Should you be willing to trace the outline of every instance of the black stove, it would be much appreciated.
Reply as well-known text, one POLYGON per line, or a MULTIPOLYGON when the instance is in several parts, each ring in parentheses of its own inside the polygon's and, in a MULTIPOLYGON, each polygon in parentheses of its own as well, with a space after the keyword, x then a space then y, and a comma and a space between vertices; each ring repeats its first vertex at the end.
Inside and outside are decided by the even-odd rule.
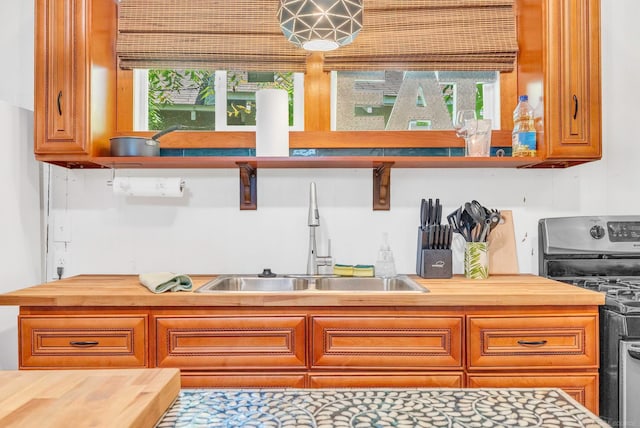
POLYGON ((554 277, 553 279, 587 289, 605 294, 605 306, 610 309, 622 314, 631 314, 636 313, 640 314, 640 277, 573 277, 569 278, 559 277, 554 277))
POLYGON ((600 417, 613 426, 626 427, 640 427, 640 406, 634 404, 640 392, 640 216, 582 216, 578 217, 547 218, 539 221, 539 275, 577 286, 603 293, 605 297, 605 303, 600 309, 600 417))

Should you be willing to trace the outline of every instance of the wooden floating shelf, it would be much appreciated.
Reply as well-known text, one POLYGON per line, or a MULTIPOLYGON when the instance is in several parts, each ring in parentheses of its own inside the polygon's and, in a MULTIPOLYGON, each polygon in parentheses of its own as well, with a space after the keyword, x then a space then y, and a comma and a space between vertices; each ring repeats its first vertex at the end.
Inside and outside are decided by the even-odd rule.
POLYGON ((542 162, 542 158, 536 157, 458 157, 443 157, 437 156, 429 157, 391 156, 338 156, 316 157, 243 157, 229 156, 209 157, 205 156, 185 157, 93 157, 92 162, 107 168, 123 169, 158 168, 236 168, 241 164, 247 164, 255 168, 376 168, 383 164, 392 164, 392 168, 525 168, 542 162))

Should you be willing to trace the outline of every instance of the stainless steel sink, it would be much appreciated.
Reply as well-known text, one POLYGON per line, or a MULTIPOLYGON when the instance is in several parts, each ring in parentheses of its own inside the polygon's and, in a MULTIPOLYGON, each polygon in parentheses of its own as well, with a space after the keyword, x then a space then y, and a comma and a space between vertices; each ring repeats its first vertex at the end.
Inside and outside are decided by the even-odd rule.
POLYGON ((417 293, 429 291, 406 276, 399 276, 392 278, 362 277, 342 277, 324 276, 290 275, 271 277, 260 277, 253 275, 225 275, 216 278, 197 289, 195 293, 246 292, 266 293, 281 292, 410 292, 417 293))
POLYGON ((290 277, 278 276, 274 277, 242 276, 228 275, 226 276, 220 276, 202 286, 195 291, 199 293, 236 292, 286 292, 308 290, 308 280, 300 277, 290 277))
POLYGON ((429 291, 406 276, 398 276, 391 278, 365 277, 325 277, 317 278, 315 282, 315 289, 319 291, 334 291, 389 292, 425 292, 429 291))

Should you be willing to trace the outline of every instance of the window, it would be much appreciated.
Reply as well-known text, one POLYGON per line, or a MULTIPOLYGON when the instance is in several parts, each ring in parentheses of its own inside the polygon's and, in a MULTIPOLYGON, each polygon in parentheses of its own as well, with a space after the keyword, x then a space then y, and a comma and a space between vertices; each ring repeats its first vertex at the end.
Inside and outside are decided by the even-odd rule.
POLYGON ((255 131, 256 105, 256 91, 265 88, 285 89, 289 94, 289 123, 292 130, 302 130, 304 118, 303 97, 303 73, 293 73, 190 70, 158 70, 136 69, 134 73, 134 128, 139 131, 163 129, 175 125, 181 125, 186 129, 196 130, 239 131, 255 131))
POLYGON ((458 109, 474 109, 479 118, 492 119, 494 129, 499 129, 500 123, 499 72, 417 72, 388 71, 384 72, 332 72, 332 130, 439 130, 452 129, 452 119, 458 109))
MULTIPOLYGON (((478 118, 492 118, 494 130, 500 128, 499 72, 417 72, 387 71, 383 72, 331 72, 332 84, 331 129, 340 131, 411 130, 441 130, 452 129, 452 118, 458 109, 475 109, 478 118)), ((255 131, 256 105, 256 91, 263 88, 281 88, 289 93, 289 123, 292 130, 304 130, 303 73, 188 70, 156 70, 136 69, 134 73, 134 116, 135 130, 160 130, 173 125, 182 125, 185 129, 217 131, 255 131)))

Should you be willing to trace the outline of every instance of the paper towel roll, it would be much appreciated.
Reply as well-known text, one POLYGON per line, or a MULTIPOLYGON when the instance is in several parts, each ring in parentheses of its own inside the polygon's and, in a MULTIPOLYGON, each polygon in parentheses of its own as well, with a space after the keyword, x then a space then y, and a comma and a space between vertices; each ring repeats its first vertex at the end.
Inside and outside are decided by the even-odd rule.
POLYGON ((141 177, 114 177, 112 184, 114 194, 132 196, 178 197, 183 197, 184 183, 181 178, 141 177))
POLYGON ((256 92, 256 156, 289 156, 289 125, 288 94, 285 90, 279 89, 261 89, 256 92))

